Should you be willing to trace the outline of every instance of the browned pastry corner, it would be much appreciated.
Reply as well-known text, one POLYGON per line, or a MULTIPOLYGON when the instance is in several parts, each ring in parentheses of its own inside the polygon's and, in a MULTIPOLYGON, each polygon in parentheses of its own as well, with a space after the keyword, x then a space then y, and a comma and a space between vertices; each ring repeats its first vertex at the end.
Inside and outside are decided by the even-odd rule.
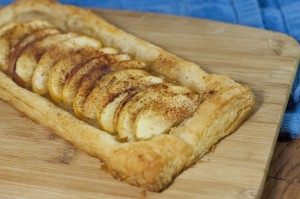
POLYGON ((131 184, 152 191, 161 191, 170 185, 175 177, 209 151, 218 141, 238 128, 253 108, 255 99, 254 94, 248 86, 239 84, 225 76, 208 74, 197 65, 167 52, 162 49, 123 31, 88 10, 71 6, 63 5, 51 0, 20 0, 0 10, 0 69, 0 97, 38 123, 50 128, 57 134, 89 154, 102 160, 114 176, 131 184))

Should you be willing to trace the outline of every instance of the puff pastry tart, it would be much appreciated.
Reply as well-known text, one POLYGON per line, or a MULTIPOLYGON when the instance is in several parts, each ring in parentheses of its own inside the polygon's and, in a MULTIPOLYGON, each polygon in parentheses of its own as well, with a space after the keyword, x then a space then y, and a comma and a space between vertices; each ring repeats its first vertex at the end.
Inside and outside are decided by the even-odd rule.
POLYGON ((175 177, 194 163, 212 148, 219 140, 236 130, 254 106, 254 95, 249 87, 237 83, 225 76, 208 74, 197 65, 182 59, 119 29, 87 10, 65 5, 49 0, 36 1, 32 0, 21 0, 4 8, 0 12, 0 93, 0 97, 35 121, 52 129, 55 133, 64 138, 80 149, 103 161, 111 174, 117 178, 150 191, 161 191, 169 185, 175 177))

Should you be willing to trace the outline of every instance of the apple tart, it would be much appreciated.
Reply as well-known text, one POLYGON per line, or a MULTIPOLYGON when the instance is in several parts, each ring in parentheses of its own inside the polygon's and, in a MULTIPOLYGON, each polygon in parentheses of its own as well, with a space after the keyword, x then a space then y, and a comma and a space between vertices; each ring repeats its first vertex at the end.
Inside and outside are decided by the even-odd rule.
POLYGON ((248 86, 239 84, 225 76, 208 74, 197 65, 167 52, 162 49, 119 29, 88 10, 61 4, 51 0, 36 1, 32 0, 20 0, 0 10, 0 90, 0 97, 38 123, 45 125, 83 151, 102 160, 112 175, 117 178, 150 191, 161 191, 172 183, 174 178, 204 155, 221 139, 236 130, 254 106, 254 94, 248 86))

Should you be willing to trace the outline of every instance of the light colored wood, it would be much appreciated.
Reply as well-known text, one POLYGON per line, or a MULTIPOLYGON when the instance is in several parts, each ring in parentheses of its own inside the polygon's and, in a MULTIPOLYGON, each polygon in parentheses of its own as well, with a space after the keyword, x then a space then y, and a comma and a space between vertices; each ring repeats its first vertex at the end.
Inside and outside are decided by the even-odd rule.
MULTIPOLYGON (((109 21, 128 31, 164 48, 186 59, 199 64, 208 72, 228 75, 238 82, 244 83, 252 87, 257 97, 257 101, 255 109, 248 119, 237 131, 220 142, 212 153, 207 154, 201 161, 178 176, 170 187, 161 193, 146 192, 146 198, 231 198, 236 199, 259 198, 263 189, 266 175, 276 140, 280 123, 287 101, 299 57, 299 48, 296 41, 284 35, 262 30, 202 20, 145 13, 122 12, 105 10, 107 11, 94 11, 109 21)), ((145 193, 138 188, 113 179, 110 174, 100 168, 100 161, 76 149, 62 139, 56 136, 47 129, 35 123, 4 102, 0 100, 0 198, 122 198, 136 198, 145 197, 145 193)))

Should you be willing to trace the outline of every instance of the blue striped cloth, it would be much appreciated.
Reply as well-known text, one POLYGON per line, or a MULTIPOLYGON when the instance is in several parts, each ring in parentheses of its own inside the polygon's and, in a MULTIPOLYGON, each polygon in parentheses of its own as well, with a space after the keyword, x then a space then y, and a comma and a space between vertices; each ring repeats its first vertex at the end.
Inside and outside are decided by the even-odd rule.
MULTIPOLYGON (((283 33, 288 34, 300 42, 300 0, 180 0, 182 1, 169 0, 86 0, 82 1, 78 0, 59 0, 60 2, 85 7, 94 7, 116 9, 121 9, 141 11, 145 11, 192 17, 209 19, 266 29, 283 33)), ((296 77, 290 96, 288 106, 285 113, 281 127, 279 139, 294 139, 300 137, 300 88, 299 81, 300 71, 298 70, 296 77)), ((5 5, 12 2, 12 0, 1 0, 0 5, 5 5)))

